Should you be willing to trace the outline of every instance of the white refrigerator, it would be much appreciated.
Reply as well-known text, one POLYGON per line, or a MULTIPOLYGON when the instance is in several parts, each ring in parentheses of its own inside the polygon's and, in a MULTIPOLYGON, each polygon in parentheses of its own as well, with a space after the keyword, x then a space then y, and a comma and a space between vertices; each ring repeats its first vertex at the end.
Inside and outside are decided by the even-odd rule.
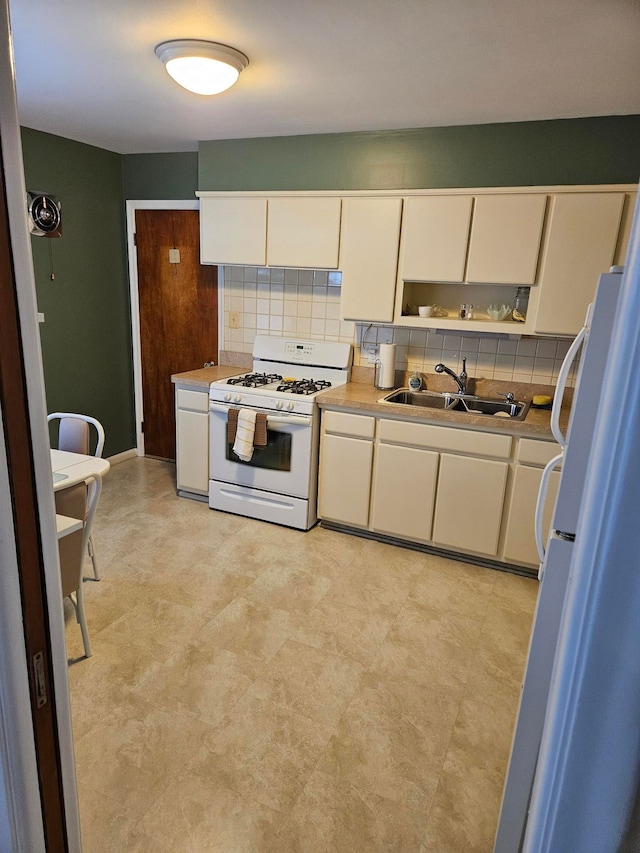
POLYGON ((543 473, 536 522, 536 536, 541 554, 540 589, 493 853, 543 853, 605 853, 618 850, 626 833, 633 830, 632 812, 640 771, 640 619, 627 613, 640 605, 640 217, 637 206, 625 269, 602 275, 583 329, 569 351, 558 381, 551 424, 561 451, 543 473), (559 432, 559 415, 565 379, 577 354, 581 359, 567 434, 559 432), (540 518, 551 470, 562 469, 550 536, 544 542, 540 518), (633 640, 622 634, 628 620, 633 640), (636 682, 628 685, 631 671, 636 682))

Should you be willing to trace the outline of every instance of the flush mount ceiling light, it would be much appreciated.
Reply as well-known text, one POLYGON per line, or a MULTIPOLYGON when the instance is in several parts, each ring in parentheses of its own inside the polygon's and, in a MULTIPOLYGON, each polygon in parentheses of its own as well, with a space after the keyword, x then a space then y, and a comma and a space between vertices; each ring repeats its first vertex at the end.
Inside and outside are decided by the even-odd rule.
POLYGON ((177 83, 192 92, 203 95, 213 95, 224 91, 232 86, 237 80, 240 73, 249 63, 247 56, 234 48, 221 44, 203 40, 192 39, 188 40, 173 40, 164 42, 155 47, 155 52, 165 65, 168 73, 177 83))

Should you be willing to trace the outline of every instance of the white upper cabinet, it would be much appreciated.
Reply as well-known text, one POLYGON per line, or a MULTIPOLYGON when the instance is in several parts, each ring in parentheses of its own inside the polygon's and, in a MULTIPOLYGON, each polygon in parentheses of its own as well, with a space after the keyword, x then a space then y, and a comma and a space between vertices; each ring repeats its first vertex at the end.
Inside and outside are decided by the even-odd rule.
POLYGON ((338 269, 340 235, 341 199, 336 197, 276 197, 268 200, 267 261, 268 266, 331 269, 338 269))
POLYGON ((412 197, 405 199, 400 254, 400 278, 409 281, 427 281, 460 282, 464 280, 465 266, 473 200, 472 196, 454 195, 412 197))
POLYGON ((506 194, 502 195, 483 195, 476 197, 475 202, 465 280, 469 282, 526 285, 535 284, 547 198, 545 194, 506 194))
POLYGON ((266 262, 267 198, 251 198, 201 197, 200 202, 200 247, 202 263, 263 266, 266 262))
POLYGON ((600 273, 607 272, 614 259, 625 197, 624 192, 595 192, 591 193, 564 193, 553 196, 546 246, 541 268, 538 305, 534 325, 534 333, 558 335, 576 335, 583 324, 588 304, 592 301, 600 273))
POLYGON ((341 246, 340 251, 340 268, 342 272, 341 305, 341 316, 345 319, 354 319, 373 322, 393 322, 395 288, 398 260, 398 248, 402 208, 402 198, 348 198, 343 201, 341 246))

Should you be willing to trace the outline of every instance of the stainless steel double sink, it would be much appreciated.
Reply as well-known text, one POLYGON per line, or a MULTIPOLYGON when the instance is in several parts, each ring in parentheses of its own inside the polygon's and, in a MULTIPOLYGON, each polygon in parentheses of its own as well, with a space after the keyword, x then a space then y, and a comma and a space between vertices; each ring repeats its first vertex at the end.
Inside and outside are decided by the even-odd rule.
POLYGON ((451 411, 476 415, 507 417, 518 420, 524 419, 529 409, 530 403, 502 398, 486 398, 469 395, 423 391, 415 392, 408 389, 401 389, 392 392, 378 402, 412 406, 421 408, 451 411))

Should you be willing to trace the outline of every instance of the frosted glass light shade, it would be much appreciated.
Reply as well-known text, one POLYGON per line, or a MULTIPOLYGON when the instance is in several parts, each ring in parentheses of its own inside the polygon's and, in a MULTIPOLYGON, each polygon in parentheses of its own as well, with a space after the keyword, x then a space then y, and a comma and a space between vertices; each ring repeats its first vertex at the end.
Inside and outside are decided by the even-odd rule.
POLYGON ((159 44, 155 49, 156 55, 163 61, 170 76, 180 85, 196 94, 207 95, 217 94, 231 87, 237 80, 241 71, 248 65, 249 59, 238 50, 225 45, 203 40, 173 40, 159 44))

